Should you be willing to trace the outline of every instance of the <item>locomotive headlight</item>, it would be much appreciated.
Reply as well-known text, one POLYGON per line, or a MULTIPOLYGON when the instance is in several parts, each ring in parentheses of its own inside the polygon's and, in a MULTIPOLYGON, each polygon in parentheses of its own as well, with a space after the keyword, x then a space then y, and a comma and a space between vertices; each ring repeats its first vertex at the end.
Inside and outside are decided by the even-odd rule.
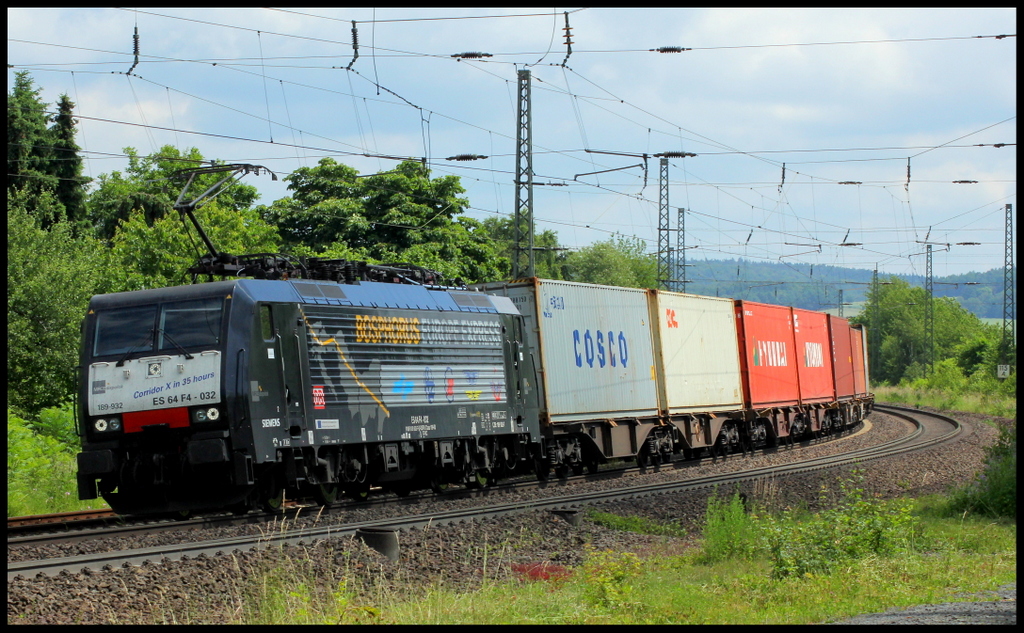
POLYGON ((108 429, 111 431, 116 431, 120 430, 121 426, 121 421, 117 418, 111 418, 108 422, 108 429))
POLYGON ((194 421, 198 423, 211 422, 217 421, 220 416, 220 412, 218 408, 214 407, 210 407, 205 409, 200 408, 193 410, 194 421))
POLYGON ((105 432, 108 428, 108 424, 107 420, 103 419, 97 419, 94 423, 94 429, 98 432, 105 432))

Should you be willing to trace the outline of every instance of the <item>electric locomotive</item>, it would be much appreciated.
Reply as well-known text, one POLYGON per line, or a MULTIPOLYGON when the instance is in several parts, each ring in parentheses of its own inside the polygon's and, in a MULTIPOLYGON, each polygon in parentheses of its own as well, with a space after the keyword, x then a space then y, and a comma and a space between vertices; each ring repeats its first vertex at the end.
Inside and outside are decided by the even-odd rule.
POLYGON ((286 488, 289 498, 311 497, 325 504, 341 493, 363 498, 373 483, 403 495, 414 488, 443 488, 450 483, 486 484, 534 458, 529 447, 539 442, 535 377, 524 369, 522 317, 509 299, 467 291, 368 281, 346 286, 333 281, 237 279, 193 285, 96 296, 90 303, 82 335, 80 413, 83 450, 78 457, 80 498, 104 497, 116 512, 130 514, 222 508, 279 507, 286 488))

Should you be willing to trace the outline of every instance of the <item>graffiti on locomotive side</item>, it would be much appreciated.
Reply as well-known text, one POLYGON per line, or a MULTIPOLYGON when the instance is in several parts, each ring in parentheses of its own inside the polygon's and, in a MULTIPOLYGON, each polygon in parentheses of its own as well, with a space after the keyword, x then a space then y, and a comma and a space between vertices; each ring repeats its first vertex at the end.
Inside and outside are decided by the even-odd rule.
POLYGON ((498 403, 506 401, 504 368, 499 365, 478 365, 468 366, 381 365, 379 372, 385 403, 389 406, 402 406, 477 403, 498 403))
POLYGON ((356 315, 355 316, 356 324, 356 343, 419 344, 421 336, 419 325, 419 318, 394 317, 375 315, 356 315))
POLYGON ((454 344, 460 344, 500 346, 502 343, 500 322, 494 321, 475 320, 461 319, 423 319, 419 321, 422 339, 422 343, 426 345, 443 346, 454 344))
POLYGON ((594 334, 587 328, 582 334, 578 329, 573 331, 573 348, 576 367, 583 367, 584 363, 591 368, 595 368, 595 362, 598 368, 611 367, 627 367, 629 356, 628 344, 624 332, 620 332, 597 330, 594 334))

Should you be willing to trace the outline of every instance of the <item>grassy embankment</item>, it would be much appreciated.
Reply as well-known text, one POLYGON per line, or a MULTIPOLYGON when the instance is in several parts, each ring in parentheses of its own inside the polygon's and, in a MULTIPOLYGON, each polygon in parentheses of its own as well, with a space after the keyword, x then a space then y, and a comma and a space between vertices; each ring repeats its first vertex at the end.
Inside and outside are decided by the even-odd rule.
POLYGON ((961 411, 1016 419, 1016 395, 1006 395, 996 392, 980 393, 971 391, 926 389, 912 386, 896 386, 876 385, 871 388, 878 403, 888 403, 911 407, 925 406, 948 411, 961 411))
MULTIPOLYGON (((789 624, 828 622, 896 607, 963 599, 959 594, 989 590, 1016 579, 1016 428, 1002 432, 997 444, 989 450, 985 469, 974 480, 942 496, 886 501, 866 498, 854 480, 839 483, 845 495, 837 507, 815 514, 763 504, 746 510, 738 497, 713 499, 709 504, 698 548, 680 548, 671 537, 683 536, 677 526, 593 512, 587 518, 613 528, 664 536, 663 544, 647 552, 588 551, 585 563, 577 569, 526 567, 516 580, 484 581, 478 591, 454 592, 439 581, 434 587, 406 590, 356 589, 359 581, 342 570, 332 579, 310 576, 308 561, 292 560, 272 567, 239 594, 238 623, 346 623, 489 624, 510 623, 639 624, 656 623, 735 624, 760 623, 789 624), (319 591, 294 590, 317 587, 319 591)), ((1003 416, 1015 409, 1015 402, 994 398, 973 400, 966 408, 1003 416)), ((948 408, 947 396, 913 392, 908 404, 948 408)), ((490 562, 492 569, 511 564, 500 559, 490 562)), ((516 543, 505 543, 495 551, 512 551, 516 543)), ((895 390, 885 392, 881 399, 895 401, 895 390)))
MULTIPOLYGON (((666 535, 663 541, 645 552, 589 551, 584 564, 578 568, 520 567, 516 580, 483 580, 480 590, 465 592, 450 591, 441 579, 432 587, 411 587, 403 590, 372 588, 356 591, 359 581, 343 569, 331 578, 310 575, 311 561, 290 559, 269 568, 239 593, 233 620, 238 623, 385 623, 448 624, 562 623, 583 624, 672 624, 820 623, 889 608, 949 600, 957 593, 990 590, 1016 579, 1016 520, 969 513, 953 514, 949 500, 940 497, 890 502, 864 499, 852 488, 843 506, 814 516, 796 511, 746 512, 738 497, 724 498, 710 507, 699 548, 683 548, 673 544, 673 526, 591 512, 588 518, 611 526, 666 535)), ((511 564, 496 558, 487 564, 491 571, 511 564)), ((512 551, 516 543, 494 544, 494 551, 512 551)))

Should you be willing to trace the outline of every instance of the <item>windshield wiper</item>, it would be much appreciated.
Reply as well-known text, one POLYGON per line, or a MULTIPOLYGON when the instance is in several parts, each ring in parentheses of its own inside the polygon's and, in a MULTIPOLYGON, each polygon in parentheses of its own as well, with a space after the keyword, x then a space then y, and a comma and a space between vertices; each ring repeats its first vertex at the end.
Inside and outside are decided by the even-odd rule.
POLYGON ((189 353, 178 343, 163 329, 159 329, 155 331, 163 334, 170 342, 176 346, 176 348, 184 354, 186 359, 193 359, 194 357, 189 353))
POLYGON ((137 348, 147 340, 149 340, 155 333, 155 328, 148 330, 143 339, 139 341, 129 348, 127 352, 119 359, 115 365, 117 367, 121 367, 124 363, 128 356, 137 348))

